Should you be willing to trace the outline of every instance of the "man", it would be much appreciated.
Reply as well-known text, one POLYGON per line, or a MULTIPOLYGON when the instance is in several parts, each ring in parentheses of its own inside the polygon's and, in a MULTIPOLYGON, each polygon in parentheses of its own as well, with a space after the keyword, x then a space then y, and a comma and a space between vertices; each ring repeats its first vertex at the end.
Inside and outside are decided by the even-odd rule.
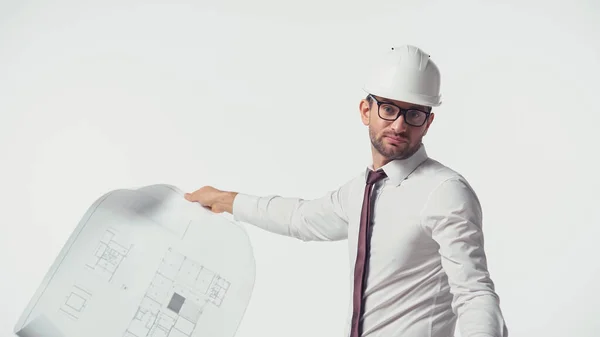
POLYGON ((463 176, 427 156, 422 140, 434 119, 432 108, 440 105, 440 71, 428 54, 414 46, 406 45, 388 52, 372 73, 364 89, 369 95, 360 102, 359 109, 363 124, 369 128, 373 161, 364 172, 337 189, 315 200, 274 196, 262 197, 220 190, 207 186, 185 196, 187 200, 199 203, 215 212, 228 212, 234 215, 234 219, 252 224, 272 232, 305 240, 348 240, 351 265, 350 283, 353 295, 348 317, 346 337, 453 337, 457 319, 462 337, 504 337, 508 334, 499 305, 499 300, 488 272, 482 232, 482 210, 477 196, 463 176))

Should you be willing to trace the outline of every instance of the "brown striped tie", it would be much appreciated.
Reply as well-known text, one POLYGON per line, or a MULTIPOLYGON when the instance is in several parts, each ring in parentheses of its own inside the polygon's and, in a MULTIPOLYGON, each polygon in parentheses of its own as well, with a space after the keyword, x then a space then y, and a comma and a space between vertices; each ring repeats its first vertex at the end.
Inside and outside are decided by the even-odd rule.
POLYGON ((354 271, 354 280, 353 311, 350 337, 360 337, 362 334, 362 323, 361 318, 363 311, 363 301, 364 281, 366 277, 365 271, 367 262, 366 256, 369 249, 369 241, 367 238, 367 234, 371 225, 371 191, 374 184, 387 176, 382 170, 374 171, 370 170, 368 174, 364 194, 361 216, 357 249, 357 256, 354 271))

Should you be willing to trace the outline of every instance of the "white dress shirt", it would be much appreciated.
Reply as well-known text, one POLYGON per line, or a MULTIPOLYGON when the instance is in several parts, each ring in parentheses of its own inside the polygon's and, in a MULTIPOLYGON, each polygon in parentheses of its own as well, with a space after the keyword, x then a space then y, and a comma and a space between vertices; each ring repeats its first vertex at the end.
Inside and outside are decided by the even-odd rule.
MULTIPOLYGON (((482 232, 482 210, 477 196, 463 176, 428 156, 423 144, 409 159, 393 161, 382 167, 388 177, 373 186, 373 213, 369 267, 364 294, 363 337, 453 337, 457 319, 462 337, 507 337, 508 334, 493 283, 488 272, 482 232)), ((372 170, 370 166, 349 182, 317 199, 309 200, 272 195, 263 197, 239 193, 234 200, 233 213, 235 220, 246 222, 272 232, 306 241, 317 240, 348 240, 350 271, 350 287, 352 291, 359 228, 367 170, 372 170)), ((349 335, 353 301, 349 302, 345 337, 349 335)))

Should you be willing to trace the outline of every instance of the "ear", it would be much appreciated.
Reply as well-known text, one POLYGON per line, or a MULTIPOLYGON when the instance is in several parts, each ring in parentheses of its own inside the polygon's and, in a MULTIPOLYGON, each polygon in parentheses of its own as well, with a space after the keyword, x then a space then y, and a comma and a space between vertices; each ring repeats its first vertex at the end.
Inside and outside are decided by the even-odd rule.
POLYGON ((425 136, 426 135, 428 131, 430 126, 432 123, 434 119, 435 115, 434 113, 431 113, 427 121, 425 130, 423 136, 425 136))
POLYGON ((360 102, 359 107, 362 123, 366 126, 370 125, 369 124, 370 108, 369 103, 366 99, 362 99, 360 102))

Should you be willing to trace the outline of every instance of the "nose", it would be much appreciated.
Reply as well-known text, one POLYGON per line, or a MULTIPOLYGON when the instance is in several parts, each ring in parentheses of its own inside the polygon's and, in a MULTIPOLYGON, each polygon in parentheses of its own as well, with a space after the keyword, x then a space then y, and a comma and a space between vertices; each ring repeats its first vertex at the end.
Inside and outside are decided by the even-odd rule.
POLYGON ((401 115, 392 123, 391 128, 397 133, 399 133, 405 131, 408 125, 405 122, 404 117, 405 116, 401 115))

